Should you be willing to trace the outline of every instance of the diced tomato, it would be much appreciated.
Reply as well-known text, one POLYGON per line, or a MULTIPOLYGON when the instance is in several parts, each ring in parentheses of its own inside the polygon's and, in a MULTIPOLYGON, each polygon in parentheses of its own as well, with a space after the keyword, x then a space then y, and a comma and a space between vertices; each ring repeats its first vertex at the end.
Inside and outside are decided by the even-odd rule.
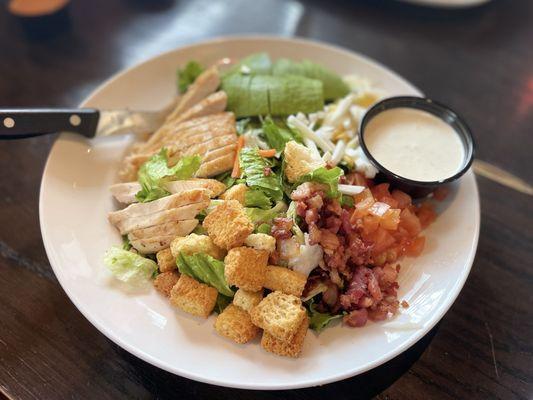
POLYGON ((395 242, 394 237, 386 230, 382 228, 378 228, 372 236, 373 246, 372 250, 373 254, 378 254, 382 252, 392 246, 395 242))
POLYGON ((417 208, 416 214, 420 222, 422 229, 424 229, 430 225, 436 219, 437 215, 432 204, 427 201, 422 203, 418 209, 417 208))
POLYGON ((361 202, 366 199, 370 199, 374 202, 374 198, 370 190, 371 189, 366 189, 356 195, 354 197, 355 204, 361 202))
POLYGON ((388 230, 396 230, 400 221, 400 216, 401 210, 397 209, 388 209, 384 214, 381 219, 380 224, 381 227, 388 230))
POLYGON ((374 216, 382 217, 390 208, 391 207, 387 204, 382 202, 374 202, 370 208, 368 210, 369 214, 376 215, 374 216))
POLYGON ((382 183, 375 186, 371 189, 373 195, 378 201, 382 201, 382 198, 386 197, 390 197, 391 195, 389 191, 389 186, 391 186, 387 183, 382 183))
POLYGON ((367 215, 363 217, 363 232, 362 230, 363 237, 367 237, 371 234, 375 232, 378 228, 380 224, 380 218, 374 215, 367 215))
POLYGON ((402 191, 398 190, 393 190, 391 195, 397 202, 398 203, 396 208, 404 209, 410 205, 412 200, 410 196, 402 191))
POLYGON ((405 229, 406 229, 408 233, 412 236, 416 236, 420 233, 422 228, 419 220, 417 216, 407 208, 402 210, 400 216, 400 220, 399 225, 405 229))
POLYGON ((433 198, 437 200, 438 201, 442 201, 448 196, 449 192, 449 188, 445 186, 439 186, 433 193, 433 198))
POLYGON ((405 255, 414 257, 419 256, 422 252, 424 248, 425 244, 425 237, 421 236, 418 236, 406 247, 405 251, 405 255))
POLYGON ((395 208, 395 209, 399 208, 398 205, 398 201, 396 200, 391 196, 384 196, 380 201, 389 205, 391 208, 395 208))

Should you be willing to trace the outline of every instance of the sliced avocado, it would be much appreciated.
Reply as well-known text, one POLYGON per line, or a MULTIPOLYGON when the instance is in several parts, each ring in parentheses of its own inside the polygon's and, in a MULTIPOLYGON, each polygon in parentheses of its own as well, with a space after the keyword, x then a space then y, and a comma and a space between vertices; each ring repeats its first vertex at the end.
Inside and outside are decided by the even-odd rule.
POLYGON ((281 76, 272 77, 269 89, 270 111, 271 115, 276 116, 283 116, 297 113, 298 112, 308 113, 317 111, 322 109, 324 105, 323 90, 321 81, 310 79, 296 75, 285 75, 281 76))

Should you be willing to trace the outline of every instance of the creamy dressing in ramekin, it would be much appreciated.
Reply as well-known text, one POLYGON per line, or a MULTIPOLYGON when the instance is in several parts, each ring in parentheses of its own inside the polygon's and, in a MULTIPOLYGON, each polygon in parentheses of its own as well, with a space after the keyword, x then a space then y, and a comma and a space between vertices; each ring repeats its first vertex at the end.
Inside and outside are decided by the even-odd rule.
POLYGON ((417 181, 427 182, 440 181, 448 178, 459 172, 464 162, 465 152, 463 144, 457 132, 449 125, 437 116, 425 111, 406 107, 400 107, 383 111, 371 119, 365 128, 364 141, 369 152, 379 164, 388 170, 401 177, 417 181))

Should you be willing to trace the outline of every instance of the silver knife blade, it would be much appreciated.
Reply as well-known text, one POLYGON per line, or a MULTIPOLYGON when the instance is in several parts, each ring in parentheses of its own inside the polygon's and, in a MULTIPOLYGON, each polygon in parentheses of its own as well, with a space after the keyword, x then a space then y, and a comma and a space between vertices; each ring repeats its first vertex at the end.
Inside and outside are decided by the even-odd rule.
POLYGON ((162 110, 154 111, 135 111, 126 109, 124 110, 100 110, 100 116, 95 135, 97 137, 125 134, 144 134, 151 133, 158 129, 164 122, 166 117, 172 110, 175 107, 176 101, 174 101, 162 110))

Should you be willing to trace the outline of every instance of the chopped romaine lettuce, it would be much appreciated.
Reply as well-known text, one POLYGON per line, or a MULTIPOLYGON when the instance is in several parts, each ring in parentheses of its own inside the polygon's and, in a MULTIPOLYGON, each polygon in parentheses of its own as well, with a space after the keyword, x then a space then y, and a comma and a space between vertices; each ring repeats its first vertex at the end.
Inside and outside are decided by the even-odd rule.
POLYGON ((262 127, 263 133, 267 141, 271 148, 275 148, 279 152, 283 152, 286 143, 292 140, 295 140, 295 138, 291 131, 281 126, 278 126, 271 117, 266 117, 263 122, 262 127))
POLYGON ((341 206, 346 206, 351 208, 354 207, 355 202, 353 196, 345 195, 343 194, 341 197, 341 206))
POLYGON ((215 312, 218 314, 222 313, 227 306, 232 303, 232 297, 225 296, 219 293, 217 297, 215 308, 215 312))
POLYGON ((292 201, 289 205, 287 212, 287 217, 292 219, 293 221, 293 225, 291 229, 296 238, 300 244, 304 244, 304 234, 302 230, 300 228, 298 224, 296 210, 296 202, 292 201))
POLYGON ((129 239, 127 235, 123 235, 122 238, 123 244, 122 248, 125 250, 130 250, 132 246, 129 239))
POLYGON ((172 167, 168 167, 167 148, 162 148, 160 152, 152 157, 140 167, 138 174, 138 179, 142 189, 135 195, 140 202, 147 202, 155 200, 170 194, 163 186, 164 183, 173 180, 179 180, 191 178, 196 172, 200 166, 201 162, 200 156, 196 155, 183 157, 177 164, 172 167))
POLYGON ((343 317, 343 314, 335 314, 321 313, 315 310, 314 305, 313 298, 306 304, 308 305, 309 323, 309 327, 317 332, 319 332, 326 328, 328 324, 332 321, 343 317))
POLYGON ((191 255, 180 253, 176 260, 179 271, 199 281, 209 285, 217 289, 219 293, 225 296, 233 297, 234 293, 229 286, 224 275, 224 262, 216 259, 206 254, 198 253, 191 255))
POLYGON ((239 157, 242 173, 248 187, 257 191, 261 191, 270 199, 274 201, 280 201, 283 197, 283 193, 278 176, 272 171, 267 174, 264 172, 272 166, 271 162, 267 159, 260 156, 257 148, 245 148, 240 151, 239 157))
POLYGON ((264 224, 270 224, 273 219, 277 217, 286 212, 287 208, 286 204, 282 201, 278 201, 275 206, 270 209, 265 210, 258 208, 245 208, 246 213, 252 222, 257 226, 264 224))
POLYGON ((247 128, 250 123, 251 119, 249 118, 244 118, 236 121, 236 128, 237 132, 239 135, 243 135, 247 128))
POLYGON ((263 223, 259 225, 255 231, 255 233, 261 233, 270 235, 271 233, 271 225, 270 225, 266 223, 263 223))
POLYGON ((327 197, 334 198, 339 197, 340 193, 338 189, 339 179, 345 172, 339 167, 335 167, 331 169, 328 169, 324 167, 320 167, 310 173, 305 175, 299 179, 295 186, 296 186, 304 182, 316 182, 326 184, 330 187, 327 193, 327 197))
POLYGON ((132 252, 119 247, 114 246, 107 251, 104 257, 104 263, 116 278, 119 280, 132 285, 138 285, 148 282, 157 271, 157 263, 149 259, 132 252))
POLYGON ((177 76, 178 74, 178 88, 180 93, 184 93, 188 88, 204 70, 204 69, 198 62, 194 61, 189 61, 186 65, 184 69, 178 69, 177 76))
POLYGON ((249 188, 245 193, 245 207, 256 207, 264 209, 268 209, 271 207, 271 203, 270 199, 263 191, 255 189, 249 188))

